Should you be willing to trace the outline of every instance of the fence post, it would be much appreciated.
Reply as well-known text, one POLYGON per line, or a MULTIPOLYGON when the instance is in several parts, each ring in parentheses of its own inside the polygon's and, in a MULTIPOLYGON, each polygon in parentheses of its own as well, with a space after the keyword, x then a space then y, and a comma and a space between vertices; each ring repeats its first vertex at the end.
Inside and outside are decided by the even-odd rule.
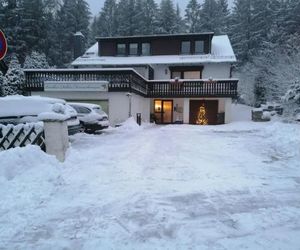
POLYGON ((136 120, 138 125, 141 126, 141 113, 137 113, 137 117, 136 120))
POLYGON ((56 156, 56 157, 59 161, 63 162, 65 159, 66 152, 69 146, 68 133, 67 123, 65 120, 61 120, 49 119, 41 119, 44 123, 45 144, 46 146, 46 153, 56 156))

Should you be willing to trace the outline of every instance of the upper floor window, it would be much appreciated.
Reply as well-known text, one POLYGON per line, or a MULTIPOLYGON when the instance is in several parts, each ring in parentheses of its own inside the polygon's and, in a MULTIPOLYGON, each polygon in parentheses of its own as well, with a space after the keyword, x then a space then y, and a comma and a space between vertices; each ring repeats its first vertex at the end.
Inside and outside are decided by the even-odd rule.
POLYGON ((204 41, 195 41, 195 54, 203 54, 204 52, 204 41))
POLYGON ((142 49, 141 54, 144 56, 150 55, 150 43, 142 43, 142 49))
POLYGON ((129 46, 129 55, 138 55, 138 43, 130 43, 129 46))
POLYGON ((181 44, 181 54, 190 54, 191 48, 191 42, 189 41, 183 41, 181 44))
POLYGON ((121 44, 117 44, 117 55, 120 55, 125 56, 126 54, 126 44, 120 43, 121 44))

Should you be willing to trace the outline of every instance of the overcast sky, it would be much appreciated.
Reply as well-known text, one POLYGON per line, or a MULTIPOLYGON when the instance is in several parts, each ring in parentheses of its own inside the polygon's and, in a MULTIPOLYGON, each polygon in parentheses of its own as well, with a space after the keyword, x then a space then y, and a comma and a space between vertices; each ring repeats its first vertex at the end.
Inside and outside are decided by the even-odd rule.
MULTIPOLYGON (((89 3, 92 14, 94 15, 98 14, 102 7, 105 0, 87 0, 88 4, 89 3)), ((190 1, 188 0, 174 0, 175 5, 177 2, 180 6, 182 11, 183 12, 186 6, 186 4, 190 1)), ((234 1, 232 0, 227 1, 230 3, 234 1)), ((159 0, 155 0, 159 3, 161 1, 159 0)))

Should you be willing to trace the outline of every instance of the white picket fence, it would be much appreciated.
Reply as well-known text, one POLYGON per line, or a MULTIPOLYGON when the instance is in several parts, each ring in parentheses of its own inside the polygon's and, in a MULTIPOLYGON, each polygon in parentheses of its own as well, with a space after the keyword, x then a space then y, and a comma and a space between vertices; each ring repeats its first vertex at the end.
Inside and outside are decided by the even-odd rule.
POLYGON ((41 147, 41 149, 45 151, 45 140, 43 122, 39 122, 37 123, 20 124, 13 126, 15 125, 1 125, 0 123, 0 151, 6 150, 17 147, 22 147, 30 144, 35 145, 37 145, 41 147))

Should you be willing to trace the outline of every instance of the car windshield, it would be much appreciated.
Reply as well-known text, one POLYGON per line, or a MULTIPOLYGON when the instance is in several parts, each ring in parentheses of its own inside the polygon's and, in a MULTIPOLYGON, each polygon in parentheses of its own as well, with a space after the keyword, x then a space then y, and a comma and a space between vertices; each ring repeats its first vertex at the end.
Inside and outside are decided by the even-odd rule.
POLYGON ((103 112, 101 108, 97 107, 93 108, 94 111, 99 114, 103 114, 103 112))

